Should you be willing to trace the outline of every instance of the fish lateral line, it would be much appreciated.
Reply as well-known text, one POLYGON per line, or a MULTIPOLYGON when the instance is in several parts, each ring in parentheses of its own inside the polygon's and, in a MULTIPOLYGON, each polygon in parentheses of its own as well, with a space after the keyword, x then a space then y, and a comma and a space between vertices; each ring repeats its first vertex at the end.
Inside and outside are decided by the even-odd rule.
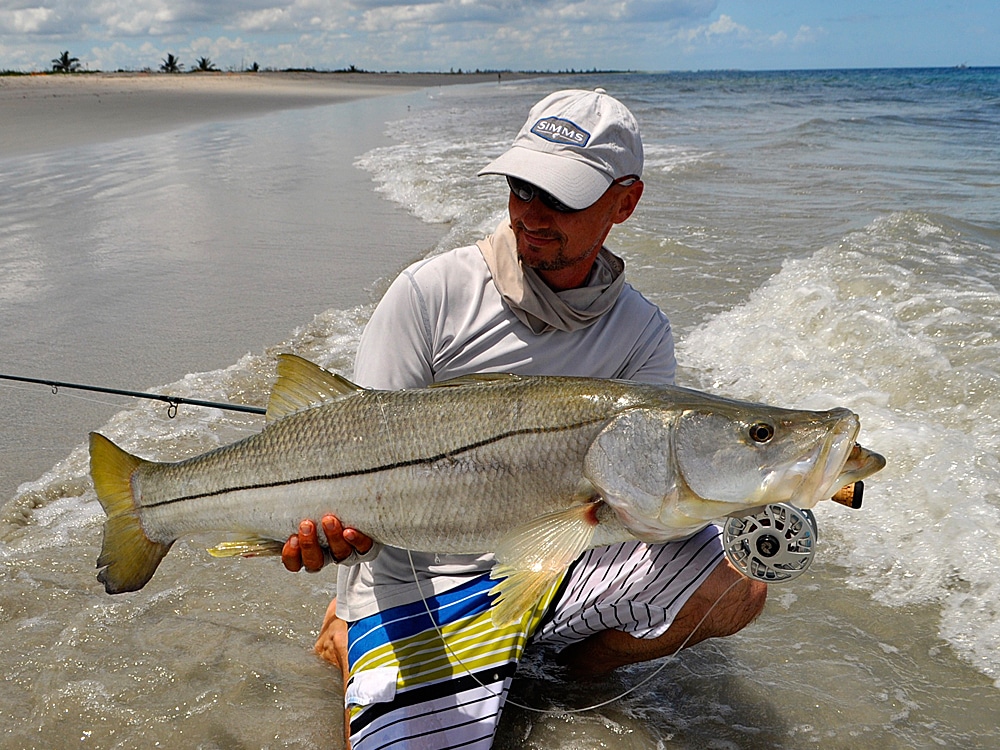
MULTIPOLYGON (((181 502, 215 497, 231 493, 279 488, 322 481, 330 481, 360 477, 438 462, 508 440, 527 435, 553 434, 564 431, 577 429, 604 421, 604 419, 595 419, 549 428, 542 427, 508 431, 448 452, 380 465, 364 469, 326 474, 320 474, 284 480, 226 487, 215 490, 181 496, 141 505, 144 509, 165 507, 181 502)), ((181 461, 174 464, 160 462, 159 466, 179 466, 185 462, 181 461)), ((140 458, 144 465, 154 463, 140 458)), ((220 451, 226 451, 230 446, 224 446, 220 451)))

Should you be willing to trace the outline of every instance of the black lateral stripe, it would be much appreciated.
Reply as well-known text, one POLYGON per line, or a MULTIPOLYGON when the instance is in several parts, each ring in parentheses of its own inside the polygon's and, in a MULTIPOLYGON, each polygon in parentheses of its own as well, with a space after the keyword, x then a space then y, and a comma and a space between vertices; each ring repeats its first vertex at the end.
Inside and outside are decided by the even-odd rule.
POLYGON ((391 702, 374 704, 368 707, 351 722, 352 733, 361 729, 373 721, 401 708, 414 706, 440 698, 450 696, 485 685, 492 689, 492 683, 499 682, 513 676, 516 670, 516 663, 509 662, 503 665, 435 683, 399 692, 391 702))
POLYGON ((315 481, 334 480, 383 472, 427 463, 431 463, 471 451, 512 438, 524 435, 556 433, 579 428, 587 425, 605 421, 607 417, 549 428, 529 428, 501 433, 481 441, 461 447, 454 451, 439 454, 434 456, 420 457, 404 461, 376 466, 370 468, 323 475, 315 475, 286 480, 221 488, 213 491, 182 496, 144 504, 142 508, 153 508, 166 506, 179 502, 214 497, 232 492, 273 488, 315 481))

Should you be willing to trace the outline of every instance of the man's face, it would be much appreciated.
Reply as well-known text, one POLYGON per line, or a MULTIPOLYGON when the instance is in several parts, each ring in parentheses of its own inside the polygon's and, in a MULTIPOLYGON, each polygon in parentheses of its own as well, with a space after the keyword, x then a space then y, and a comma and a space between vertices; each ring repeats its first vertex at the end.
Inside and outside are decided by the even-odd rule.
POLYGON ((638 181, 629 186, 613 184, 596 203, 585 209, 571 213, 562 213, 547 206, 536 196, 531 201, 524 201, 511 192, 508 205, 510 218, 517 243, 518 254, 523 264, 535 270, 553 289, 560 290, 578 287, 584 283, 597 256, 612 226, 625 220, 630 216, 642 193, 642 182, 638 181))

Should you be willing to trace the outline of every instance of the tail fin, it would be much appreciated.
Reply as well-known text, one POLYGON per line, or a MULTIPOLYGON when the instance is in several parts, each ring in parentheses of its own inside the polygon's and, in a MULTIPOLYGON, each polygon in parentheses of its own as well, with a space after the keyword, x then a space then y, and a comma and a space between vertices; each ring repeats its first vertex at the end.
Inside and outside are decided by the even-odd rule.
POLYGON ((102 550, 96 565, 101 569, 97 577, 104 585, 107 593, 114 594, 139 590, 150 580, 160 562, 170 549, 171 543, 157 543, 147 537, 141 525, 137 506, 133 496, 131 478, 134 471, 147 462, 128 453, 99 433, 90 433, 91 474, 98 498, 108 518, 105 523, 102 550))

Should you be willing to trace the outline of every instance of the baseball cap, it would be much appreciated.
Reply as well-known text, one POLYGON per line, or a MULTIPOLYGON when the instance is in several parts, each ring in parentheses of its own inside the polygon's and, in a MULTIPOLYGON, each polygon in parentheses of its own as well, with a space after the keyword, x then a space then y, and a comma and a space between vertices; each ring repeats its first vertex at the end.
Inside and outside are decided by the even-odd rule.
POLYGON ((641 176, 643 164, 643 150, 637 122, 632 114, 624 105, 601 89, 591 90, 565 90, 552 93, 532 107, 526 122, 515 138, 511 148, 480 171, 478 175, 497 174, 511 176, 526 181, 551 194, 561 202, 574 209, 586 208, 597 201, 614 180, 632 175, 641 176))

